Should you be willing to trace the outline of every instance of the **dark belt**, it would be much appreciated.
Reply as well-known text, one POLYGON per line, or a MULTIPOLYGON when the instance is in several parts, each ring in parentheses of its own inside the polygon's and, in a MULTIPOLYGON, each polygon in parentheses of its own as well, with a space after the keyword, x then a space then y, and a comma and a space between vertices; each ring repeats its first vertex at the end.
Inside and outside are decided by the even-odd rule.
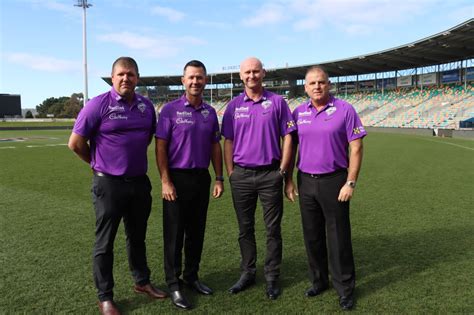
POLYGON ((306 176, 308 176, 314 178, 322 178, 332 176, 341 173, 347 172, 347 170, 345 169, 340 169, 333 172, 318 174, 313 174, 300 171, 300 173, 306 176))
POLYGON ((280 161, 274 161, 272 164, 259 166, 245 166, 237 164, 234 165, 236 166, 243 169, 257 171, 266 171, 275 170, 279 169, 280 163, 280 161))
POLYGON ((190 174, 194 174, 198 175, 208 173, 208 169, 204 168, 172 168, 171 167, 170 172, 177 173, 190 174))
POLYGON ((113 179, 126 181, 129 182, 138 180, 143 179, 146 175, 135 176, 117 175, 112 175, 97 171, 93 171, 94 175, 101 177, 113 179))

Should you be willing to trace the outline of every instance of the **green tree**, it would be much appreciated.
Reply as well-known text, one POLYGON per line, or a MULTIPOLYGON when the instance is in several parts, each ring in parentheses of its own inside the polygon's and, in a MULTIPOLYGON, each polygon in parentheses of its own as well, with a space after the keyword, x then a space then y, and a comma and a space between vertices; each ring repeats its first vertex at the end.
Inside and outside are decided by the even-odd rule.
POLYGON ((38 114, 37 116, 41 118, 47 117, 48 114, 51 114, 58 118, 75 118, 81 109, 82 108, 83 94, 81 93, 75 93, 68 97, 63 96, 58 98, 52 97, 45 100, 41 104, 36 107, 38 114))
POLYGON ((34 118, 32 113, 29 109, 25 114, 25 118, 34 118))

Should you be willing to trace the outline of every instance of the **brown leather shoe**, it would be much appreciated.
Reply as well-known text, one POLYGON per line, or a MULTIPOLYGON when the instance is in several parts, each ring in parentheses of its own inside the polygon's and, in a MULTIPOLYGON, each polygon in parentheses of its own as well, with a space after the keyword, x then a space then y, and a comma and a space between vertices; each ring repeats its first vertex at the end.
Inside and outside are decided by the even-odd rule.
POLYGON ((106 315, 119 315, 121 314, 115 303, 112 301, 102 301, 104 302, 98 301, 97 303, 99 307, 100 311, 101 314, 106 315))
POLYGON ((168 294, 149 283, 143 286, 136 285, 134 286, 134 290, 136 293, 147 294, 149 297, 157 299, 163 299, 168 297, 168 294))

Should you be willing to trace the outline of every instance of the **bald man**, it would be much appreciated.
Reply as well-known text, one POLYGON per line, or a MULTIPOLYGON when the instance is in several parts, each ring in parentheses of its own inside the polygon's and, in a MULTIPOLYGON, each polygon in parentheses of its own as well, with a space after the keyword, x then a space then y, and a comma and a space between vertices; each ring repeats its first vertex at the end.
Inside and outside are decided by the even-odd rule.
POLYGON ((225 138, 224 147, 224 156, 226 167, 230 182, 233 201, 239 227, 239 235, 238 239, 241 253, 241 277, 228 291, 233 294, 239 293, 255 283, 256 273, 255 213, 258 198, 261 202, 266 230, 267 248, 264 271, 266 282, 266 294, 269 299, 277 299, 281 292, 278 282, 282 257, 282 251, 281 222, 283 210, 283 184, 286 180, 286 171, 290 161, 292 146, 290 133, 296 129, 289 107, 282 97, 264 89, 262 83, 265 76, 265 72, 261 60, 253 57, 244 60, 240 66, 240 77, 244 85, 244 92, 230 101, 224 114, 222 126, 222 134, 225 138))

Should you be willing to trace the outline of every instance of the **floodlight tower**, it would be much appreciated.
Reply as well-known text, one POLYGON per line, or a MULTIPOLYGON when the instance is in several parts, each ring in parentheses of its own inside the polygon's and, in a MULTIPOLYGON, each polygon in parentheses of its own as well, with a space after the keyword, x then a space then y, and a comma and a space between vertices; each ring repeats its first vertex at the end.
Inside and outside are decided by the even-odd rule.
POLYGON ((87 50, 86 29, 86 9, 92 6, 92 4, 89 4, 87 0, 77 0, 77 3, 73 6, 82 7, 83 9, 83 55, 84 77, 84 85, 83 106, 85 106, 88 99, 88 84, 87 63, 87 50))

